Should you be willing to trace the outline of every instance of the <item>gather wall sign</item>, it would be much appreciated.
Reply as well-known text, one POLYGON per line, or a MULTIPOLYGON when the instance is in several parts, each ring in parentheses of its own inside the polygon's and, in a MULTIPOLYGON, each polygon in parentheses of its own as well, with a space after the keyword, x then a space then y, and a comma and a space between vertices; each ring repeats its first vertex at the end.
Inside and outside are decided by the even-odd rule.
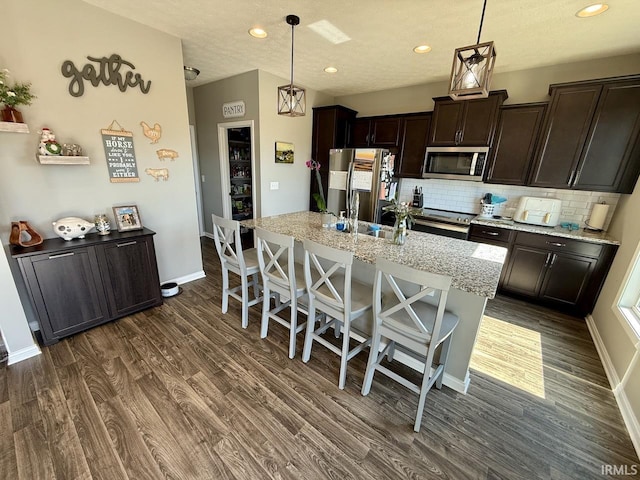
POLYGON ((117 85, 121 92, 125 92, 128 87, 134 88, 138 87, 143 94, 147 94, 150 91, 151 81, 144 81, 140 73, 134 73, 135 67, 132 63, 125 60, 119 55, 114 53, 112 56, 99 58, 90 56, 85 57, 90 61, 95 63, 88 63, 79 69, 71 60, 66 60, 62 63, 61 70, 62 75, 66 78, 71 78, 68 89, 70 94, 75 97, 79 97, 83 95, 85 88, 85 80, 90 82, 94 87, 98 87, 101 83, 107 86, 112 85, 117 85))

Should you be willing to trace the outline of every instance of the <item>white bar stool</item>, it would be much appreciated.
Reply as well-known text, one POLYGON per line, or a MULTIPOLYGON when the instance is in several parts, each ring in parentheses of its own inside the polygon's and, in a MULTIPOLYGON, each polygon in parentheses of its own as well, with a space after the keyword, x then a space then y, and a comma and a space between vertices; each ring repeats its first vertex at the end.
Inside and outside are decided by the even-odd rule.
POLYGON ((261 330, 261 338, 265 338, 268 334, 269 320, 273 320, 286 327, 290 330, 289 350, 289 358, 294 358, 296 350, 296 335, 305 328, 306 322, 298 325, 297 318, 298 310, 307 315, 306 304, 306 290, 303 266, 294 261, 294 237, 266 231, 260 228, 256 228, 258 260, 263 282, 263 304, 261 330), (290 307, 290 322, 277 314, 290 307), (270 296, 276 294, 275 308, 270 308, 270 296))
POLYGON ((240 236, 240 225, 238 221, 226 219, 212 214, 212 218, 214 230, 214 240, 221 263, 223 284, 222 289, 222 313, 227 313, 229 295, 242 303, 242 328, 248 328, 248 308, 262 301, 260 294, 260 285, 258 280, 259 266, 256 249, 252 248, 243 251, 240 236), (242 285, 229 289, 229 271, 239 275, 242 285), (248 288, 253 285, 254 298, 249 300, 248 288), (250 275, 253 280, 248 281, 250 275))
POLYGON ((302 362, 309 362, 313 341, 317 341, 341 357, 339 380, 339 389, 345 389, 347 362, 370 344, 372 338, 366 338, 364 342, 349 351, 351 321, 365 314, 371 307, 371 287, 352 280, 353 253, 332 248, 304 239, 304 267, 307 290, 309 297, 309 308, 302 362), (321 336, 325 332, 333 326, 337 334, 341 331, 343 336, 341 349, 337 347, 321 336), (316 310, 325 314, 332 320, 320 322, 319 328, 315 329, 316 310))
POLYGON ((426 396, 434 382, 440 390, 452 334, 458 323, 458 317, 444 309, 451 283, 451 278, 403 266, 384 259, 377 258, 373 300, 374 326, 371 347, 362 389, 362 396, 369 393, 376 370, 388 376, 419 395, 419 400, 414 427, 414 431, 419 432, 426 396), (416 385, 380 364, 386 354, 392 361, 396 342, 424 358, 425 364, 421 386, 416 385), (436 348, 442 345, 438 364, 431 375, 431 369, 436 348), (419 300, 429 295, 434 295, 437 301, 437 307, 419 300), (379 352, 382 336, 389 342, 382 352, 379 352), (396 281, 401 279, 401 285, 396 281))

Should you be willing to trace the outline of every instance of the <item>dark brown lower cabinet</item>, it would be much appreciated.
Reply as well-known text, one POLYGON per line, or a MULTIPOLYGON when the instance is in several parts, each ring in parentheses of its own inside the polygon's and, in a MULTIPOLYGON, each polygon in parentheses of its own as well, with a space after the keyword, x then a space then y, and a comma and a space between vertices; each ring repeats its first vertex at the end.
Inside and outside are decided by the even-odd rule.
POLYGON ((592 311, 605 278, 617 249, 615 245, 593 243, 558 237, 525 232, 518 232, 514 240, 503 275, 501 291, 518 295, 578 316, 584 316, 592 311))
POLYGON ((573 315, 584 316, 592 311, 618 247, 614 245, 591 242, 535 233, 518 231, 497 227, 475 224, 470 229, 470 240, 505 247, 509 250, 500 278, 499 292, 508 294, 564 311, 573 315))
POLYGON ((62 338, 115 319, 162 303, 153 239, 154 231, 145 230, 132 232, 112 232, 109 236, 89 235, 84 239, 76 239, 67 242, 61 239, 48 239, 38 246, 26 248, 11 246, 12 257, 17 259, 39 326, 43 343, 48 346, 62 338))

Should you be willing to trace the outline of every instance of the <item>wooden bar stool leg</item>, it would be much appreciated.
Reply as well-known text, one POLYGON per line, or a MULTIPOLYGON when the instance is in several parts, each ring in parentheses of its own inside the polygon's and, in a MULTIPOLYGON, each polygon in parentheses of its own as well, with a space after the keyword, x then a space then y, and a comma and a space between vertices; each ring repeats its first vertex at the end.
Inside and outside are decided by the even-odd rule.
POLYGON ((310 300, 308 314, 303 351, 302 358, 303 362, 307 363, 309 361, 310 357, 313 339, 313 334, 315 326, 315 307, 312 300, 310 300))
POLYGON ((227 313, 228 309, 229 293, 229 274, 227 269, 223 264, 222 273, 223 284, 222 287, 223 292, 222 301, 222 312, 223 314, 227 313))
POLYGON ((290 329, 289 354, 289 358, 293 359, 295 357, 296 347, 297 321, 297 304, 296 299, 291 299, 290 310, 291 312, 290 317, 290 329))
POLYGON ((268 333, 269 321, 270 299, 270 292, 269 287, 266 281, 263 287, 263 292, 264 296, 263 301, 262 315, 261 324, 261 338, 266 338, 268 333))
MULTIPOLYGON (((248 301, 242 301, 242 328, 245 329, 248 327, 248 301)), ((241 279, 242 297, 244 299, 248 299, 248 284, 247 279, 244 275, 241 279)))

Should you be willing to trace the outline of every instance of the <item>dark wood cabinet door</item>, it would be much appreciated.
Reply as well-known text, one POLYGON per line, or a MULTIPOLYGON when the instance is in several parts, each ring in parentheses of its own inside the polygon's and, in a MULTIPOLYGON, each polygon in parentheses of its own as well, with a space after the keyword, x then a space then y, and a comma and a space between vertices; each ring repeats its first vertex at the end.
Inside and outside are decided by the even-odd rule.
POLYGON ((113 317, 119 317, 152 306, 161 304, 162 300, 155 257, 155 252, 152 237, 148 236, 117 242, 113 242, 97 247, 98 259, 106 288, 109 303, 113 317))
POLYGON ((505 106, 501 108, 500 116, 491 152, 485 180, 488 183, 495 183, 513 185, 526 185, 527 179, 531 165, 534 159, 536 142, 539 135, 546 104, 539 104, 505 106))
POLYGON ((589 282, 592 273, 597 263, 597 259, 567 254, 562 254, 552 253, 542 287, 540 293, 540 299, 560 303, 566 306, 573 306, 577 305, 589 282))
POLYGON ((465 101, 441 100, 436 98, 433 114, 429 142, 429 146, 448 146, 457 145, 460 127, 464 115, 465 101))
POLYGON ((364 117, 362 118, 357 118, 353 121, 352 128, 352 132, 350 146, 355 147, 368 147, 370 144, 370 123, 371 123, 369 118, 364 117))
POLYGON ((514 245, 510 253, 506 273, 505 272, 502 289, 531 297, 537 297, 544 278, 547 262, 552 254, 545 250, 536 249, 520 245, 514 245))
POLYGON ((60 338, 70 335, 107 321, 109 316, 94 249, 90 248, 77 248, 70 251, 32 256, 19 259, 39 321, 44 344, 54 343, 60 338))
POLYGON ((536 163, 533 169, 529 184, 533 186, 560 188, 570 188, 575 178, 576 170, 589 130, 602 88, 601 84, 565 86, 553 89, 549 108, 546 114, 536 157, 536 163))
POLYGON ((428 114, 425 115, 406 117, 404 121, 400 155, 399 156, 399 166, 396 168, 398 177, 421 178, 423 165, 432 116, 428 114))
POLYGON ((373 118, 371 119, 369 144, 372 146, 388 148, 397 147, 399 143, 400 126, 401 122, 401 117, 394 117, 386 118, 382 117, 380 118, 373 118))
POLYGON ((460 128, 459 141, 460 146, 486 146, 490 145, 495 128, 499 111, 499 106, 502 104, 503 98, 500 94, 493 94, 486 98, 465 101, 466 104, 460 128))
MULTIPOLYGON (((348 146, 351 141, 353 121, 357 112, 342 106, 334 105, 335 106, 317 107, 313 109, 312 152, 312 158, 321 163, 320 174, 325 194, 328 190, 329 152, 331 148, 343 148, 348 146)), ((313 211, 317 211, 316 201, 312 198, 314 193, 319 193, 318 183, 315 174, 310 175, 310 187, 309 208, 313 211)))
POLYGON ((576 176, 573 187, 577 189, 629 193, 633 191, 640 167, 640 146, 638 146, 640 134, 640 80, 605 84, 602 91, 576 176))

